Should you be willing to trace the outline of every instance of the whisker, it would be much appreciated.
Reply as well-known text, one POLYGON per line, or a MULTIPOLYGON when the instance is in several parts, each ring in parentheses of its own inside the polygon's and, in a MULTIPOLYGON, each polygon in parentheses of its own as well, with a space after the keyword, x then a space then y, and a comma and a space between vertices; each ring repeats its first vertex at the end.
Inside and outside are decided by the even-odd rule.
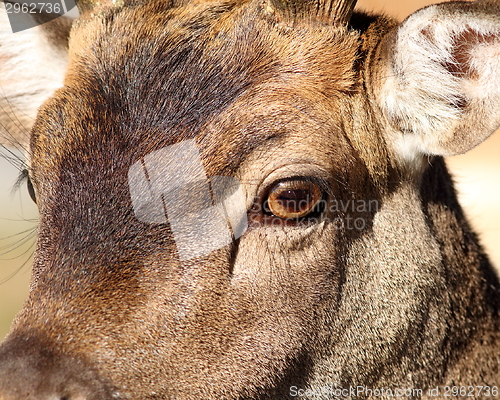
MULTIPOLYGON (((0 251, 7 249, 9 249, 2 253, 0 253, 0 256, 10 253, 18 249, 35 237, 36 237, 36 233, 37 229, 33 228, 28 231, 30 232, 17 240, 4 246, 0 247, 0 251)), ((15 234, 1 239, 0 240, 2 240, 18 236, 21 234, 15 234)), ((18 257, 15 257, 11 259, 14 259, 18 257)))
MULTIPOLYGON (((30 255, 21 265, 21 266, 17 268, 10 274, 5 278, 1 280, 0 281, 0 285, 4 284, 7 282, 19 273, 29 262, 30 261, 32 256, 30 255)), ((30 245, 30 250, 32 250, 35 245, 34 243, 31 247, 30 245)))

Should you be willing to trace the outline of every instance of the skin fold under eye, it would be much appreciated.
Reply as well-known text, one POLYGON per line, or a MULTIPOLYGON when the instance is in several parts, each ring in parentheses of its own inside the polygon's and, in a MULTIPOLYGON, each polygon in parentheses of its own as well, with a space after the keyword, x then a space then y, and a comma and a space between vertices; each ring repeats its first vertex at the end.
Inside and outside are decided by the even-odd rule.
POLYGON ((264 212, 282 219, 299 219, 304 218, 317 211, 318 203, 323 199, 323 192, 319 185, 312 181, 303 179, 293 179, 295 180, 283 181, 278 183, 272 187, 263 206, 264 212))

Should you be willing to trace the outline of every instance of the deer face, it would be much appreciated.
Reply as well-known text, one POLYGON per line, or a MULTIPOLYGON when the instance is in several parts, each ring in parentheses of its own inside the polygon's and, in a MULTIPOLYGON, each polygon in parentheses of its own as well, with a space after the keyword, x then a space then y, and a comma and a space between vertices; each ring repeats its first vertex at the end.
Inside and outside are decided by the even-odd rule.
MULTIPOLYGON (((31 177, 41 215, 30 297, 0 350, 0 398, 135 398, 192 399, 281 398, 290 395, 290 387, 310 387, 335 381, 341 384, 374 383, 379 369, 396 360, 395 382, 404 382, 411 371, 418 377, 412 384, 434 382, 434 375, 404 359, 433 362, 445 369, 449 350, 444 351, 451 302, 439 235, 432 230, 420 196, 425 170, 423 146, 460 150, 452 139, 429 139, 405 113, 415 105, 397 90, 387 65, 398 68, 399 54, 393 44, 408 38, 404 31, 411 21, 398 30, 386 21, 361 33, 345 27, 347 9, 328 26, 324 16, 314 23, 296 18, 304 11, 266 7, 256 2, 237 4, 200 4, 176 8, 155 2, 118 8, 101 8, 85 15, 72 26, 65 83, 41 106, 30 137, 31 177), (393 97, 410 103, 394 105, 393 97)), ((492 34, 480 43, 487 47, 498 39, 492 34)), ((455 72, 442 63, 444 73, 455 79, 455 72)), ((475 276, 478 267, 472 266, 467 274, 475 276)), ((456 125, 454 120, 445 129, 451 131, 456 125)), ((419 27, 425 37, 433 33, 419 27)))
MULTIPOLYGON (((156 392, 172 398, 251 395, 277 384, 295 371, 309 368, 311 346, 337 304, 342 271, 337 258, 345 251, 340 248, 338 226, 325 220, 339 218, 341 210, 330 211, 327 203, 345 193, 355 200, 354 181, 368 178, 365 172, 352 177, 346 166, 361 164, 343 132, 342 110, 351 108, 344 96, 354 89, 356 79, 352 70, 357 40, 338 27, 312 28, 308 34, 291 34, 263 18, 252 20, 255 9, 204 6, 194 11, 177 11, 155 5, 135 10, 111 11, 78 25, 72 33, 69 71, 64 86, 42 107, 31 137, 32 177, 41 214, 31 305, 21 317, 16 341, 35 337, 35 345, 80 358, 92 353, 92 363, 111 382, 130 382, 119 390, 144 398, 156 392), (189 143, 198 151, 205 177, 232 176, 240 183, 248 227, 244 235, 229 244, 187 260, 181 260, 169 222, 143 222, 135 213, 131 197, 130 168, 161 149, 175 148, 173 152, 154 162, 176 168, 171 159, 183 155, 179 143, 189 143), (296 196, 308 203, 300 216, 294 218, 289 204, 277 216, 263 204, 275 207, 281 200, 271 200, 270 194, 296 196), (175 13, 183 13, 181 26, 175 13)), ((199 179, 187 199, 178 193, 182 208, 190 209, 189 201, 195 202, 207 183, 199 179)), ((196 163, 185 158, 182 172, 196 174, 196 163)), ((188 244, 201 249, 215 232, 188 244)), ((193 236, 211 220, 197 219, 193 236)))

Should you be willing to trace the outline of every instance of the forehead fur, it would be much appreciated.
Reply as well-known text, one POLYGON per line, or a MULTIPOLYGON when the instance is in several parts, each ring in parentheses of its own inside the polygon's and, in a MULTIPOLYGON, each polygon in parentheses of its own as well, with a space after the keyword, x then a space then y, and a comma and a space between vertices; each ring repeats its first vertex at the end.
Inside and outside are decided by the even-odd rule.
MULTIPOLYGON (((277 111, 267 118, 266 107, 269 102, 274 110, 301 107, 301 112, 315 120, 320 108, 324 112, 313 125, 323 124, 324 141, 335 147, 337 134, 344 135, 359 159, 366 163, 370 175, 377 180, 383 176, 385 168, 369 160, 386 160, 380 136, 368 122, 360 126, 359 121, 368 121, 359 60, 362 41, 358 32, 341 27, 298 23, 293 27, 284 25, 263 10, 258 2, 233 2, 202 4, 173 8, 164 2, 153 2, 117 9, 101 9, 91 16, 77 21, 70 39, 69 67, 64 87, 40 112, 32 142, 36 160, 36 149, 54 154, 49 163, 63 165, 68 169, 72 159, 84 159, 89 152, 108 164, 109 144, 122 155, 113 158, 114 170, 125 169, 151 151, 188 139, 196 138, 201 147, 203 159, 217 160, 220 168, 231 168, 223 173, 231 173, 251 150, 267 140, 268 136, 277 136, 277 111), (242 135, 246 124, 262 127, 249 135, 242 135), (225 129, 229 115, 238 129, 225 129), (335 134, 331 136, 326 126, 334 126, 335 134), (256 125, 252 118, 257 115, 259 120, 256 125), (305 104, 312 105, 310 112, 305 104)), ((304 139, 310 136, 305 126, 298 126, 304 139)))
POLYGON ((157 145, 165 145, 164 141, 177 141, 195 136, 218 115, 242 96, 257 92, 267 83, 276 82, 301 87, 318 101, 352 90, 355 84, 353 65, 357 51, 356 35, 350 35, 343 29, 332 27, 300 27, 293 29, 281 26, 252 3, 229 3, 170 9, 164 2, 151 2, 140 7, 117 10, 103 10, 92 18, 82 21, 74 29, 70 44, 70 67, 65 84, 68 90, 76 93, 89 92, 86 107, 99 108, 99 116, 103 119, 103 107, 115 115, 114 124, 119 123, 122 134, 134 137, 140 132, 151 131, 152 127, 168 134, 166 138, 159 136, 157 145))

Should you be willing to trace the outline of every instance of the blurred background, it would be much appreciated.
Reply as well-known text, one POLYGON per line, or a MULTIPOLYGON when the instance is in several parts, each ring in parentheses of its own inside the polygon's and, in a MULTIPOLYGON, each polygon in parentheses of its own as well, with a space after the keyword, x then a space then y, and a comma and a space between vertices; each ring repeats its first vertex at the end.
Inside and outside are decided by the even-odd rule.
MULTIPOLYGON (((37 215, 36 209, 29 196, 24 182, 18 190, 12 190, 20 172, 1 157, 0 159, 0 340, 5 336, 12 320, 26 298, 30 276, 31 257, 35 240, 34 233, 37 215)), ((500 249, 498 245, 500 237, 500 159, 499 155, 500 145, 500 132, 498 132, 474 150, 465 155, 453 157, 447 160, 456 180, 461 201, 469 218, 479 234, 494 264, 500 267, 500 249)), ((431 1, 362 0, 358 2, 358 8, 370 11, 381 12, 402 19, 412 12, 428 4, 435 3, 431 1)))
MULTIPOLYGON (((3 157, 12 157, 12 155, 0 150, 0 276, 0 340, 4 337, 13 318, 22 305, 27 295, 31 269, 31 257, 35 240, 35 231, 37 224, 37 214, 36 207, 29 196, 27 191, 25 181, 16 191, 15 186, 19 176, 19 170, 3 157)), ((23 157, 20 153, 16 151, 15 157, 23 157)))

